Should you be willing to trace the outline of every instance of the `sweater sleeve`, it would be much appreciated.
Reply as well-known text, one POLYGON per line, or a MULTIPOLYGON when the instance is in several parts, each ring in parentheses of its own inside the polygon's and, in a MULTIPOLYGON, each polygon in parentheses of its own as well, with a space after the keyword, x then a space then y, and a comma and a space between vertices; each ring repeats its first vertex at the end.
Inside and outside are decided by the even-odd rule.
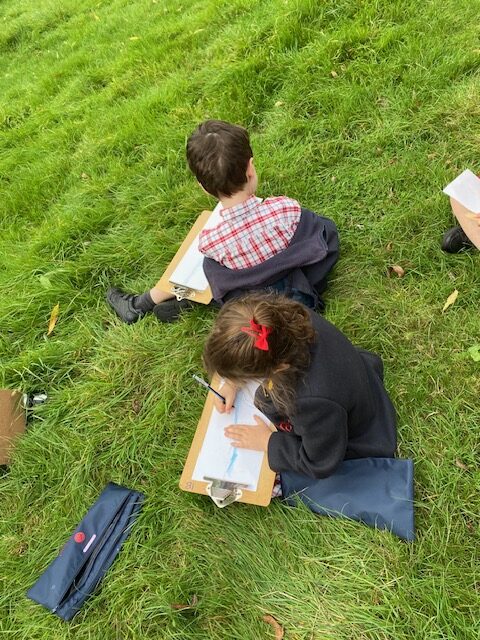
POLYGON ((292 470, 316 478, 323 478, 331 475, 339 464, 344 458, 347 445, 347 412, 343 407, 332 401, 316 397, 307 397, 301 399, 297 408, 297 416, 294 422, 295 433, 276 432, 271 435, 268 445, 268 460, 270 468, 278 472, 292 470))

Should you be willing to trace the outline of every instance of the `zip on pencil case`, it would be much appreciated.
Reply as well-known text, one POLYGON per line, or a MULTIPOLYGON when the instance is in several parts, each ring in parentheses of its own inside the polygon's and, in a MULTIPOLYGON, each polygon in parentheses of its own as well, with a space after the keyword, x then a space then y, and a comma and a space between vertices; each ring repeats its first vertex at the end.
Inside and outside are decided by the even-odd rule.
POLYGON ((113 483, 109 483, 70 537, 58 555, 27 593, 27 597, 44 606, 63 620, 71 620, 98 585, 118 554, 134 523, 141 509, 144 497, 141 493, 113 483))

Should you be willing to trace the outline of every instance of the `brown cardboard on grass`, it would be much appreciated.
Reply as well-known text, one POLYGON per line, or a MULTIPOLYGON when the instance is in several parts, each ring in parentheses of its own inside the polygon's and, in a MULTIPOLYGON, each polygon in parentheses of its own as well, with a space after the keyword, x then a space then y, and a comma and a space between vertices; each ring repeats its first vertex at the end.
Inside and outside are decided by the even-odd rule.
POLYGON ((14 444, 14 440, 24 432, 26 427, 26 422, 25 411, 21 405, 21 399, 22 395, 19 391, 5 390, 0 390, 0 465, 9 464, 11 454, 14 444))

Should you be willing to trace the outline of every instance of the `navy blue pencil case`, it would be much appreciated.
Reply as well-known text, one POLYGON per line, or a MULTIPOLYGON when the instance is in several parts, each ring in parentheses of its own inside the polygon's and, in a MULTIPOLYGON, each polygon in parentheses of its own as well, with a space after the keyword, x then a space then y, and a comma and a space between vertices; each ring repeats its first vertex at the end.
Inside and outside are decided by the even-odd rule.
POLYGON ((27 597, 44 606, 63 620, 71 620, 98 585, 118 554, 124 541, 128 536, 141 508, 144 498, 143 494, 113 483, 109 483, 70 537, 59 554, 27 593, 27 597))

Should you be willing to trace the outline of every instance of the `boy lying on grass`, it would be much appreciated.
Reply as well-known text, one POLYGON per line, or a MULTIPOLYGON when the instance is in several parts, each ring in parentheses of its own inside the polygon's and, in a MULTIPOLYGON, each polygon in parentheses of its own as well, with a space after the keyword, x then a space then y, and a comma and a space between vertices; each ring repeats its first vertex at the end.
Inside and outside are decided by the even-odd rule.
MULTIPOLYGON (((252 290, 266 290, 280 292, 313 308, 324 305, 319 297, 327 285, 327 276, 338 259, 338 237, 335 224, 330 220, 301 207, 297 201, 284 196, 261 199, 255 195, 258 181, 247 131, 242 127, 218 120, 207 120, 198 126, 187 141, 187 158, 189 166, 203 189, 222 203, 221 222, 215 227, 201 232, 199 249, 204 255, 204 270, 215 301, 219 304, 252 290)), ((178 318, 182 310, 193 307, 195 303, 188 300, 178 301, 172 294, 161 291, 158 283, 152 289, 142 294, 125 293, 114 286, 107 291, 107 301, 123 321, 130 325, 151 311, 161 322, 172 322, 178 318)))

